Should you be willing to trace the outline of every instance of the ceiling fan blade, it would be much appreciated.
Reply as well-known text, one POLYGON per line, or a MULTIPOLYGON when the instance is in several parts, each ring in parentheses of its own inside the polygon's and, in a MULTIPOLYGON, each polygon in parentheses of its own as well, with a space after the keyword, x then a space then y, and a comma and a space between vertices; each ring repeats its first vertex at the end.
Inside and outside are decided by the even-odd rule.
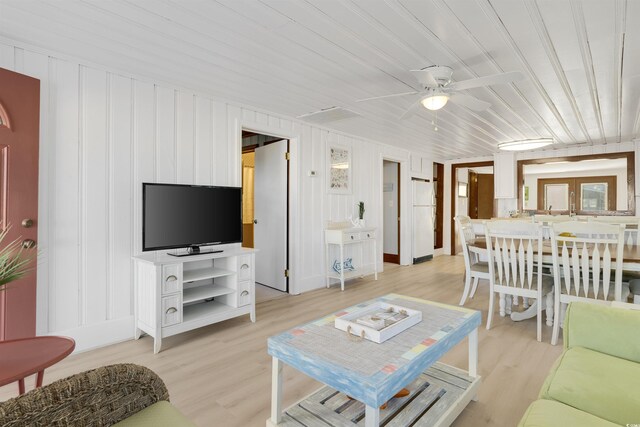
POLYGON ((483 111, 489 108, 491 104, 468 95, 459 93, 455 93, 450 95, 450 102, 466 107, 475 111, 483 111))
POLYGON ((412 116, 417 113, 422 106, 421 101, 423 97, 420 97, 406 110, 400 118, 400 120, 404 120, 412 116))
POLYGON ((380 99, 403 96, 412 95, 418 94, 420 92, 413 91, 412 92, 408 92, 392 94, 361 99, 360 99, 355 102, 361 102, 380 99))
POLYGON ((452 83, 452 84, 447 87, 450 90, 455 90, 455 91, 499 84, 506 84, 523 79, 524 77, 522 73, 518 71, 509 72, 471 79, 452 83))
POLYGON ((438 82, 431 73, 430 70, 410 70, 421 84, 426 87, 438 87, 438 82))

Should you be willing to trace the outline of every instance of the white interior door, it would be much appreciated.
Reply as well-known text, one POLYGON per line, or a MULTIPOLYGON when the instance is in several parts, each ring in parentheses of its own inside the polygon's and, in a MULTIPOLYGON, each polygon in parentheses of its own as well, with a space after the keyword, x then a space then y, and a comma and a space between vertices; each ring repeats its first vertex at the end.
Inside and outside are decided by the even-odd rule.
POLYGON ((285 157, 287 149, 287 140, 281 140, 255 149, 254 194, 254 247, 259 250, 256 254, 256 270, 255 274, 256 282, 286 292, 286 280, 284 273, 286 268, 287 228, 287 166, 285 157))

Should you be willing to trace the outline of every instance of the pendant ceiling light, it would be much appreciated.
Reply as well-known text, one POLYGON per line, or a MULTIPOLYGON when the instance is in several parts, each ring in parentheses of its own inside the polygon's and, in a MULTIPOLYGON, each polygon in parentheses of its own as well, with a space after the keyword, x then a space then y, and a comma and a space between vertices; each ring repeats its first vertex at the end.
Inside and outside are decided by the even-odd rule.
POLYGON ((506 142, 498 144, 498 148, 501 150, 512 151, 520 151, 536 149, 544 147, 554 143, 553 138, 540 138, 538 139, 533 139, 516 141, 506 142))

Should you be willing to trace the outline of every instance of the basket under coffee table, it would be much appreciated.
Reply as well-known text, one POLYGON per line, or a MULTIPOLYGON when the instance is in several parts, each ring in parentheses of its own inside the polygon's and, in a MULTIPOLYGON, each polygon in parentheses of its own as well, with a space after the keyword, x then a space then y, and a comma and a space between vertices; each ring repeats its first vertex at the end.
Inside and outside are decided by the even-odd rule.
POLYGON ((477 375, 478 341, 477 329, 481 322, 480 312, 472 310, 396 294, 389 294, 377 299, 365 302, 269 338, 267 351, 273 358, 272 397, 271 416, 266 423, 267 427, 363 426, 370 427, 383 423, 388 427, 423 426, 444 426, 450 424, 476 395, 481 378, 477 375), (360 310, 378 301, 384 302, 422 311, 422 322, 381 344, 365 340, 355 341, 333 326, 335 318, 360 310), (327 385, 283 412, 281 407, 283 362, 327 385), (469 370, 465 371, 437 362, 441 357, 466 337, 469 343, 469 370), (405 398, 392 398, 404 386, 412 392, 405 398), (384 402, 389 402, 385 410, 378 409, 384 402))

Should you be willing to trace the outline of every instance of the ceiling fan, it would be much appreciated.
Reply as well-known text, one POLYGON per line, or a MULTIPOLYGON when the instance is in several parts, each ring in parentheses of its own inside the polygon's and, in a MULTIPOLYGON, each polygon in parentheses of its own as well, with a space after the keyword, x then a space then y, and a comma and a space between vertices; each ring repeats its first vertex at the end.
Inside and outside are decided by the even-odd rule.
POLYGON ((451 67, 434 65, 420 70, 410 70, 424 89, 420 91, 414 91, 367 98, 356 101, 360 102, 394 97, 419 95, 417 99, 400 118, 404 119, 416 113, 421 105, 425 108, 431 110, 438 110, 444 107, 449 101, 476 111, 483 111, 490 107, 490 103, 478 99, 474 97, 460 92, 468 89, 499 84, 506 84, 523 79, 523 74, 517 71, 503 73, 456 82, 452 81, 452 75, 453 71, 451 67))

